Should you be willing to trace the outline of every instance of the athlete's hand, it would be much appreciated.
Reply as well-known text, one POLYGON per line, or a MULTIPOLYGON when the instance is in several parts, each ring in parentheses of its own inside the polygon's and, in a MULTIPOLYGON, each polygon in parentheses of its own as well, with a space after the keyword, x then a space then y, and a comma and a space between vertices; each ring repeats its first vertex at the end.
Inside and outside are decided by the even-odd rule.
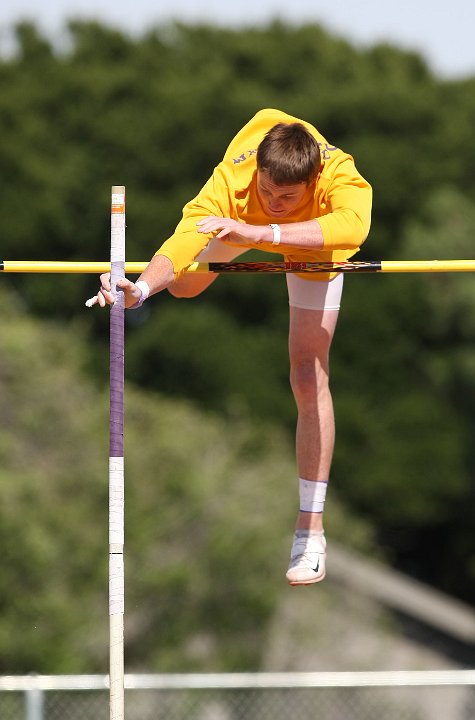
POLYGON ((257 245, 266 240, 266 234, 270 234, 272 240, 272 234, 269 227, 246 224, 229 218, 213 216, 209 216, 197 222, 198 231, 205 234, 215 233, 216 238, 234 245, 241 244, 247 246, 257 245))
MULTIPOLYGON (((110 273, 105 273, 100 276, 101 286, 97 294, 85 302, 86 306, 91 307, 96 304, 102 307, 114 304, 115 299, 111 291, 110 278, 110 273)), ((142 295, 141 290, 132 282, 126 278, 120 278, 115 285, 123 290, 124 294, 124 304, 125 308, 129 308, 139 301, 142 295)))

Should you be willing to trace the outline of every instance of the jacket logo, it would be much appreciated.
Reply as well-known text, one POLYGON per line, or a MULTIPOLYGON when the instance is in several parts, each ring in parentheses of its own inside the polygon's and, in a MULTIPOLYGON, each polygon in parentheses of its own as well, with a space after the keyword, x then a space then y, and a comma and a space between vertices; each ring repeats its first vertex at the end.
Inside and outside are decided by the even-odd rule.
MULTIPOLYGON (((318 142, 321 153, 322 160, 327 160, 331 158, 331 153, 339 149, 336 146, 332 146, 327 143, 325 144, 318 142)), ((247 160, 252 156, 257 154, 257 148, 252 150, 248 150, 237 157, 238 158, 233 158, 233 164, 239 164, 247 160)))
POLYGON ((244 153, 243 153, 237 158, 233 158, 233 164, 238 164, 244 161, 250 157, 257 154, 257 148, 253 150, 249 150, 244 153))

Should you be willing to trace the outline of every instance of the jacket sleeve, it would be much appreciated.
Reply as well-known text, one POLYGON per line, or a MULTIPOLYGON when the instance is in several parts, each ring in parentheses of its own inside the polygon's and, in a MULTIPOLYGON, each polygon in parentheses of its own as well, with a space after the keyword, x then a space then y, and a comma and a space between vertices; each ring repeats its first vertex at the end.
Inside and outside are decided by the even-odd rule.
POLYGON ((359 174, 354 165, 352 158, 348 158, 341 163, 334 174, 325 194, 325 201, 327 213, 317 219, 322 229, 324 241, 324 249, 332 250, 341 249, 358 249, 369 233, 371 218, 372 196, 372 189, 368 182, 359 174))
POLYGON ((168 257, 173 265, 175 276, 179 277, 195 259, 200 252, 206 247, 212 236, 197 232, 197 222, 201 219, 211 215, 226 217, 229 213, 229 193, 218 165, 211 177, 204 186, 196 197, 186 204, 183 210, 182 218, 171 237, 166 240, 156 253, 168 257))

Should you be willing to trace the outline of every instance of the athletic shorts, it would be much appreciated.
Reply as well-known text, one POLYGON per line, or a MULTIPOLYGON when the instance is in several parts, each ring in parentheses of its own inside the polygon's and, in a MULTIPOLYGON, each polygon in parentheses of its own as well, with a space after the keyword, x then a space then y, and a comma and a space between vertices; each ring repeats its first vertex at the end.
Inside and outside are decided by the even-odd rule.
MULTIPOLYGON (((339 310, 342 296, 344 275, 341 273, 328 281, 306 280, 293 273, 287 273, 286 276, 289 300, 289 306, 312 310, 339 310)), ((212 239, 204 250, 197 256, 196 260, 202 262, 231 262, 242 253, 239 249, 215 239, 212 239)))

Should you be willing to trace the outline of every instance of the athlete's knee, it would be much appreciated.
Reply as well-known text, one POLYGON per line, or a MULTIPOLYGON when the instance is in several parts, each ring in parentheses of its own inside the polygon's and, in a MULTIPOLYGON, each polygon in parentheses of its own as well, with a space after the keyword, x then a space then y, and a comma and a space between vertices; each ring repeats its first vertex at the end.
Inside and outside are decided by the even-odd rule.
POLYGON ((169 292, 173 297, 180 299, 196 297, 198 295, 202 292, 202 290, 193 288, 187 288, 180 286, 175 286, 175 284, 167 288, 169 292))
POLYGON ((297 402, 309 400, 314 400, 320 393, 324 393, 328 391, 329 384, 328 369, 327 364, 323 365, 317 357, 302 359, 297 359, 291 362, 290 380, 292 391, 297 402))
POLYGON ((176 298, 191 298, 199 295, 210 285, 214 278, 209 278, 206 276, 202 278, 188 277, 184 276, 177 280, 171 285, 168 288, 169 293, 176 298))

